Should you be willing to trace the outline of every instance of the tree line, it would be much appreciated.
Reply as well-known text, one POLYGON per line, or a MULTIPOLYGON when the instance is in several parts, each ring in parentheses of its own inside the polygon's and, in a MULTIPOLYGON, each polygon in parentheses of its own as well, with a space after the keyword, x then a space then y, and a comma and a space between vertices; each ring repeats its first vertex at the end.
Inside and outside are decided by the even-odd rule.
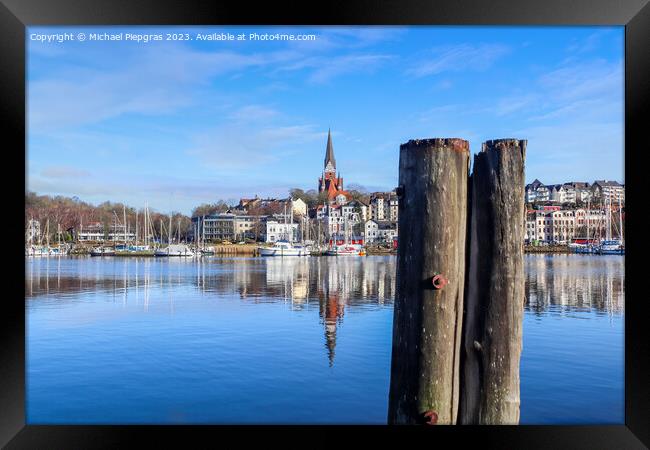
MULTIPOLYGON (((45 239, 46 225, 49 221, 49 238, 56 240, 59 228, 63 240, 72 241, 81 228, 86 229, 89 225, 99 223, 107 234, 115 224, 122 225, 126 214, 126 223, 129 230, 135 233, 136 215, 138 226, 138 235, 143 236, 144 208, 136 208, 121 202, 105 201, 96 205, 81 200, 77 197, 42 195, 29 191, 25 195, 25 224, 26 230, 30 220, 37 220, 40 225, 41 234, 45 239)), ((191 218, 229 212, 237 205, 222 200, 211 203, 203 203, 193 208, 190 216, 175 211, 171 212, 172 226, 172 234, 186 239, 193 229, 191 218)), ((302 199, 310 209, 327 202, 327 192, 320 193, 313 189, 305 191, 299 188, 291 188, 288 193, 292 199, 302 199)), ((168 236, 170 215, 148 208, 150 221, 155 236, 168 236)), ((247 207, 248 215, 260 217, 284 213, 283 206, 277 202, 247 207)), ((347 191, 353 199, 369 203, 370 194, 363 187, 352 185, 347 191)), ((256 233, 261 233, 264 226, 260 218, 256 233)))
MULTIPOLYGON (((97 205, 82 201, 77 197, 39 195, 33 192, 27 192, 25 196, 25 224, 26 230, 31 219, 39 222, 41 234, 45 240, 46 226, 49 222, 49 236, 51 240, 57 239, 58 230, 61 229, 61 239, 68 241, 74 240, 75 235, 81 228, 85 229, 92 224, 101 224, 101 228, 107 233, 115 224, 123 225, 125 214, 127 227, 131 232, 135 232, 136 213, 139 233, 143 236, 144 216, 144 208, 135 208, 120 202, 105 201, 97 205)), ((168 231, 170 214, 164 214, 149 207, 149 217, 155 236, 167 235, 168 231)), ((177 235, 180 229, 181 238, 187 238, 192 226, 191 218, 179 212, 171 212, 173 235, 177 235)))

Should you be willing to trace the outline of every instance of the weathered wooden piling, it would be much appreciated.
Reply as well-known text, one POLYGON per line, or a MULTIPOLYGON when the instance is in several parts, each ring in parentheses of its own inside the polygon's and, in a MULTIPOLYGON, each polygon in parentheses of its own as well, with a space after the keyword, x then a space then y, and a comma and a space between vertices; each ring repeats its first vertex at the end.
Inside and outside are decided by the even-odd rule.
POLYGON ((524 163, 527 140, 503 139, 485 142, 479 154, 475 155, 470 190, 471 204, 469 221, 467 282, 464 325, 459 424, 518 424, 520 412, 520 387, 519 368, 522 345, 522 325, 524 297, 524 227, 525 221, 524 198, 524 163))
POLYGON ((400 146, 399 173, 399 221, 400 239, 397 258, 397 284, 394 312, 392 357, 388 419, 390 424, 427 423, 452 424, 456 422, 459 397, 458 379, 464 287, 467 193, 467 184, 469 165, 469 143, 461 139, 426 139, 410 141, 400 146))

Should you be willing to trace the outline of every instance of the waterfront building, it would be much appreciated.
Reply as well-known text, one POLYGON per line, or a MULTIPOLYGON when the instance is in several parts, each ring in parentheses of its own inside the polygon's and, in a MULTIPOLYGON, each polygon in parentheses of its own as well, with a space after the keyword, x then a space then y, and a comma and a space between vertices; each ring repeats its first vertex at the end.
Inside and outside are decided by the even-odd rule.
POLYGON ((551 230, 551 241, 560 244, 567 244, 570 240, 574 238, 575 218, 575 214, 574 210, 562 210, 550 212, 552 225, 551 230))
POLYGON ((221 213, 192 218, 193 230, 198 223, 198 234, 207 241, 220 241, 224 240, 233 241, 239 241, 247 238, 256 239, 260 225, 266 218, 265 216, 258 216, 242 214, 226 213, 221 213))
POLYGON ((135 241, 135 232, 131 231, 124 224, 115 224, 105 225, 100 222, 91 222, 93 223, 84 224, 79 230, 77 234, 77 238, 79 242, 104 242, 108 241, 113 242, 130 242, 135 241))
POLYGON ((367 243, 391 243, 397 239, 398 234, 397 227, 397 223, 392 221, 381 221, 369 220, 365 222, 364 229, 365 233, 364 236, 367 243))
POLYGON ((373 220, 366 220, 364 227, 364 235, 366 242, 371 243, 375 242, 378 238, 378 231, 379 227, 377 222, 373 220))
POLYGON ((292 241, 300 241, 299 237, 298 228, 299 224, 295 223, 289 223, 279 222, 275 220, 266 220, 266 242, 275 242, 283 240, 292 241))
POLYGON ((598 209, 585 210, 581 208, 575 209, 540 209, 527 211, 525 226, 525 238, 526 242, 538 241, 548 243, 568 243, 577 238, 587 238, 588 230, 590 239, 599 239, 604 236, 606 216, 605 211, 598 209))

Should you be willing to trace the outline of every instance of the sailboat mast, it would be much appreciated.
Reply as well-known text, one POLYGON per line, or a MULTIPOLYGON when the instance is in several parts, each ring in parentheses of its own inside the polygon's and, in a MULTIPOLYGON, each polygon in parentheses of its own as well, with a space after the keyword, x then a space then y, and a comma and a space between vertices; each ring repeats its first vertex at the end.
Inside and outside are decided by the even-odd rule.
POLYGON ((169 225, 168 236, 168 244, 171 244, 172 242, 172 226, 173 228, 172 221, 172 216, 170 212, 169 225))
POLYGON ((612 228, 611 211, 612 213, 611 195, 608 199, 607 215, 608 223, 608 234, 607 238, 609 241, 612 237, 612 228))
POLYGON ((590 226, 589 228, 591 216, 589 209, 590 208, 589 199, 587 202, 587 244, 589 244, 590 232, 590 226))
POLYGON ((143 241, 146 246, 147 238, 147 219, 146 208, 146 204, 145 202, 145 207, 143 213, 144 214, 143 221, 143 241))
POLYGON ((618 203, 619 213, 619 239, 621 240, 621 244, 623 241, 623 233, 622 214, 622 210, 620 198, 619 199, 618 203))
POLYGON ((293 243, 294 238, 294 234, 293 223, 294 225, 293 218, 293 209, 291 206, 290 210, 289 215, 290 213, 290 233, 291 239, 290 237, 290 242, 293 243))
POLYGON ((135 245, 138 245, 138 212, 136 208, 135 215, 135 245))
POLYGON ((124 231, 124 242, 126 246, 127 240, 127 232, 126 217, 125 206, 123 203, 123 217, 124 223, 123 221, 124 231))

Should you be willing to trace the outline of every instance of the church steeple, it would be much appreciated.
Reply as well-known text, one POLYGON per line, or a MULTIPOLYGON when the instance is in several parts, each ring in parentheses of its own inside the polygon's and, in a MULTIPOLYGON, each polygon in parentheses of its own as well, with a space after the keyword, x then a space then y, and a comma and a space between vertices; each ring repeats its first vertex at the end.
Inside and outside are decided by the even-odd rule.
POLYGON ((336 162, 334 156, 331 136, 331 132, 328 128, 328 136, 324 166, 326 172, 336 172, 336 162))

